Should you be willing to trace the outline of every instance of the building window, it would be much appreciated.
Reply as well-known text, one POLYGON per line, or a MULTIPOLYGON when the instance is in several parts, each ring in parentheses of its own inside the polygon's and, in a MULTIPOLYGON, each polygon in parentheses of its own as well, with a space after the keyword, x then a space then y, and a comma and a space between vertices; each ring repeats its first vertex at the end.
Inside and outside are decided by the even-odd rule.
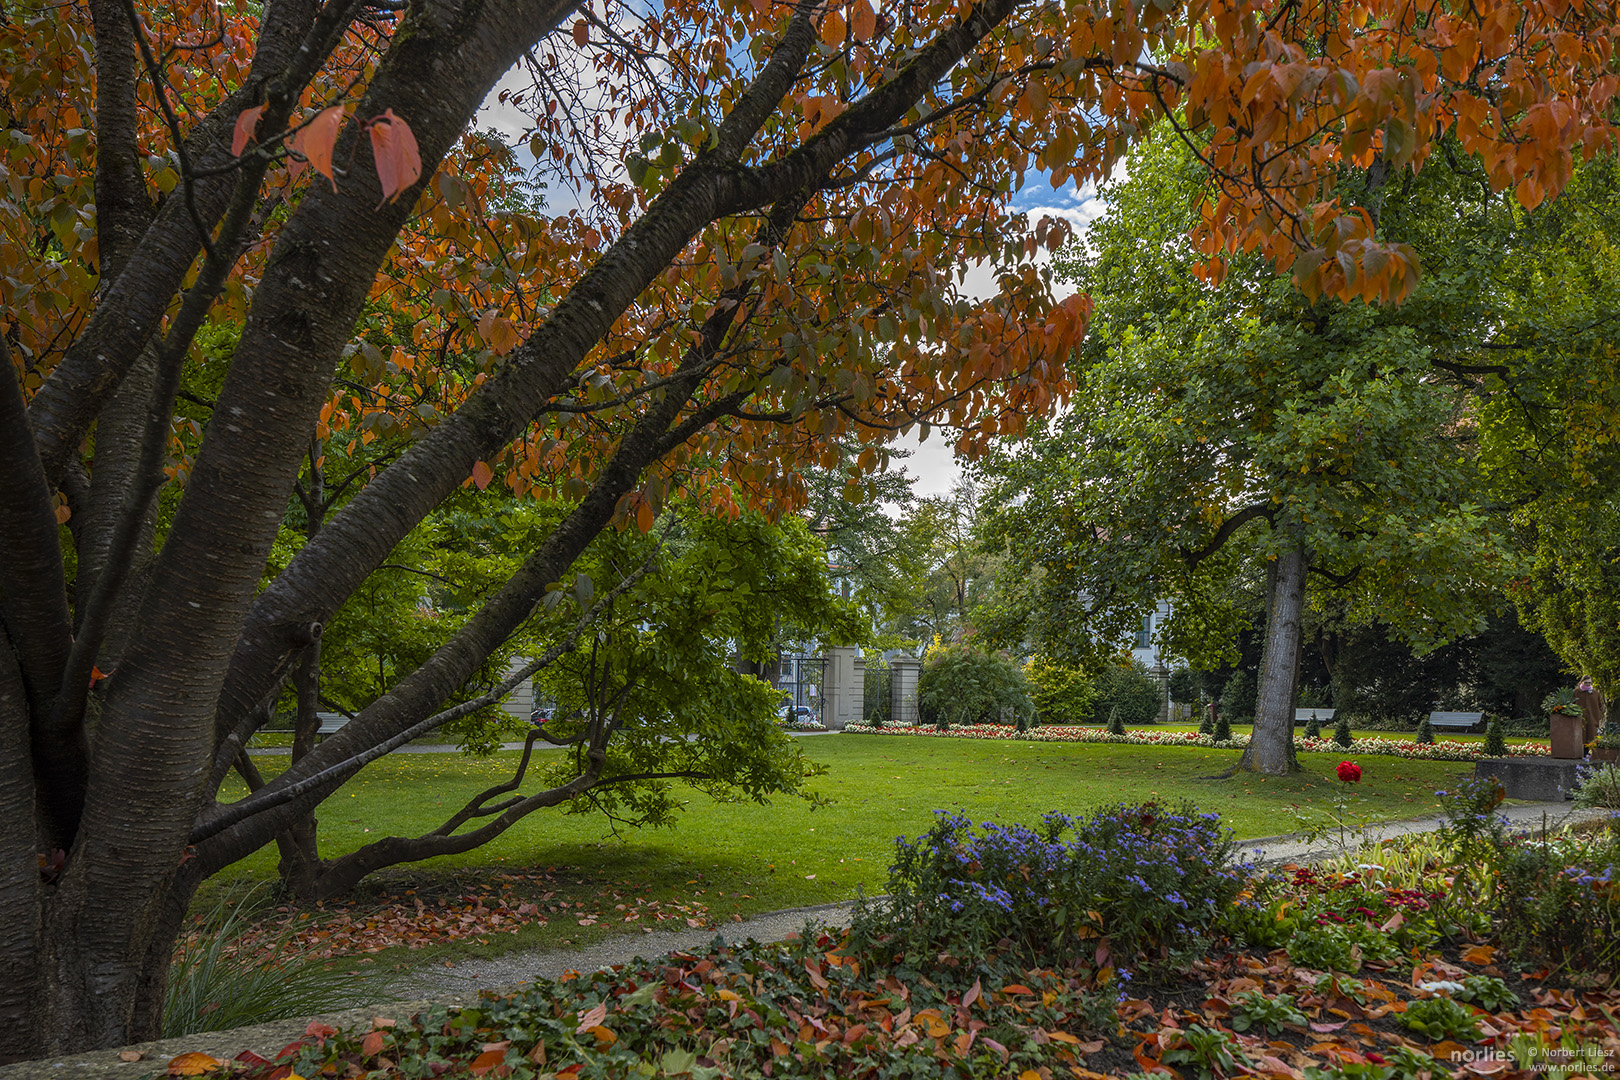
POLYGON ((1142 626, 1136 637, 1135 648, 1140 649, 1146 649, 1151 647, 1151 639, 1153 616, 1150 614, 1143 617, 1142 626))

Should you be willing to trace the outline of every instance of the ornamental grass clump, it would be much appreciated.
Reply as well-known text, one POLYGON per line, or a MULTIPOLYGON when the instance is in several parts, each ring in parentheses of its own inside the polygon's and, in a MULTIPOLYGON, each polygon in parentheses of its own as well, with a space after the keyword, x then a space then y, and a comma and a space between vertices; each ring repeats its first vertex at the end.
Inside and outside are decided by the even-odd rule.
POLYGON ((1201 814, 1188 804, 1173 807, 1152 803, 1112 806, 1083 819, 1048 813, 1038 829, 987 823, 976 829, 965 816, 940 812, 932 829, 914 840, 899 838, 888 884, 889 902, 883 907, 860 905, 852 933, 869 947, 926 960, 942 951, 957 955, 1007 954, 1025 963, 1115 968, 1148 966, 1189 958, 1205 943, 1220 914, 1241 892, 1248 867, 1232 864, 1236 846, 1216 814, 1201 814))

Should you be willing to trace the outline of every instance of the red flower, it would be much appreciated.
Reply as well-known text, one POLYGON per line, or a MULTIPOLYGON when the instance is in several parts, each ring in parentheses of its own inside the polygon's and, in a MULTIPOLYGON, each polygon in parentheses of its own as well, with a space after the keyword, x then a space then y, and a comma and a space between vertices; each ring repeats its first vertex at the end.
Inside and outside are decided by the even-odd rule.
POLYGON ((1360 766, 1348 761, 1341 761, 1335 770, 1340 780, 1347 783, 1356 783, 1360 781, 1362 773, 1360 766))

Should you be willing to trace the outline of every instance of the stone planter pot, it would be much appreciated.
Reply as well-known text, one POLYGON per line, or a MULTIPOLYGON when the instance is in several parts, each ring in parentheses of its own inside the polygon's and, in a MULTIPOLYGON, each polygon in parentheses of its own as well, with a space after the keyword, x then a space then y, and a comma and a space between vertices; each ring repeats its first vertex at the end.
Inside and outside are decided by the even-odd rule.
POLYGON ((1590 760, 1594 763, 1609 763, 1620 762, 1620 748, 1612 747, 1594 746, 1590 752, 1590 760))
POLYGON ((1582 716, 1574 716, 1555 712, 1550 715, 1551 741, 1551 757, 1561 759, 1580 759, 1584 757, 1584 720, 1582 716))

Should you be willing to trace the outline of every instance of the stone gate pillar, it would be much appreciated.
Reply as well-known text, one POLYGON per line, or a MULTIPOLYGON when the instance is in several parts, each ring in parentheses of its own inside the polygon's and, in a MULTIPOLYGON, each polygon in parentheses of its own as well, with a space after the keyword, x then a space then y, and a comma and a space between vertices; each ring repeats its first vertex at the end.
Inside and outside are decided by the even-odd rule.
POLYGON ((826 664, 824 683, 823 723, 831 730, 842 730, 851 723, 858 723, 862 712, 864 692, 864 659, 858 646, 829 647, 825 650, 826 664))
POLYGON ((897 656, 890 661, 891 683, 891 722, 904 725, 916 725, 920 720, 917 702, 917 682, 922 666, 920 660, 907 656, 897 656))

